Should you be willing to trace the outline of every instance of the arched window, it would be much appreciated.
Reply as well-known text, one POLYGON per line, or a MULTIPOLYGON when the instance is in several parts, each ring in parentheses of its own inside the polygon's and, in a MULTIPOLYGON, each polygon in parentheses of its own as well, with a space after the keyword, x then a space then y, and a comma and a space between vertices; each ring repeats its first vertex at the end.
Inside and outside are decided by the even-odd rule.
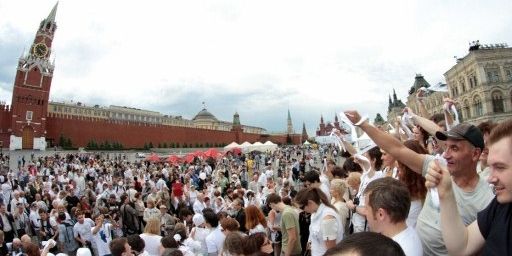
POLYGON ((503 95, 501 92, 497 91, 492 93, 492 97, 493 111, 496 113, 500 113, 504 112, 504 108, 503 95))
POLYGON ((475 96, 473 100, 473 102, 475 113, 475 117, 478 117, 483 115, 483 109, 481 100, 479 96, 475 96))
POLYGON ((468 120, 469 119, 471 118, 471 110, 470 105, 468 100, 466 100, 468 99, 464 100, 463 107, 463 115, 464 119, 468 120))

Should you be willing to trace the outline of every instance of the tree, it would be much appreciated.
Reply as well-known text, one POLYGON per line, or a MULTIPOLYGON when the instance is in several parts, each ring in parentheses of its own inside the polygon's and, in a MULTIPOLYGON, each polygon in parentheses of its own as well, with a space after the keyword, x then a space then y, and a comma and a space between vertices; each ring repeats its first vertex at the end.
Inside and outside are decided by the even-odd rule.
POLYGON ((385 121, 381 115, 380 113, 377 113, 375 118, 374 120, 374 124, 377 125, 381 125, 385 123, 385 121))
POLYGON ((167 148, 167 143, 165 141, 163 144, 163 148, 167 148))
POLYGON ((170 142, 170 148, 174 148, 175 146, 176 145, 172 142, 170 142))
POLYGON ((149 146, 145 141, 144 146, 144 150, 148 150, 149 148, 149 146))
POLYGON ((66 141, 62 133, 59 138, 59 146, 64 147, 65 147, 66 141))
POLYGON ((148 147, 151 148, 153 148, 153 146, 152 142, 149 142, 149 143, 148 147))

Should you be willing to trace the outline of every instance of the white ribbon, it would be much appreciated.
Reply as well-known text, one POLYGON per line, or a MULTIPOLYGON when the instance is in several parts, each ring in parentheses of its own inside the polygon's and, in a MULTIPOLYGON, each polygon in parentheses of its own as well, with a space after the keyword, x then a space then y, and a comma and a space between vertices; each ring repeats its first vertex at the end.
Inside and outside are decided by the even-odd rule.
POLYGON ((408 112, 404 112, 403 116, 401 118, 401 127, 406 135, 407 135, 408 139, 414 139, 414 135, 410 128, 409 129, 409 125, 413 124, 410 114, 408 112))
POLYGON ((336 134, 336 131, 339 131, 335 128, 333 128, 329 136, 331 137, 334 142, 335 146, 339 148, 340 150, 340 152, 345 151, 347 151, 346 150, 343 143, 342 138, 336 134))
POLYGON ((446 117, 445 115, 445 119, 447 130, 449 130, 454 126, 460 123, 458 112, 454 104, 449 104, 451 103, 447 102, 443 105, 443 109, 448 112, 452 114, 454 116, 454 120, 451 126, 450 126, 446 117))
MULTIPOLYGON (((433 207, 439 208, 440 204, 440 201, 437 187, 433 187, 435 188, 430 188, 432 204, 435 206, 433 207)), ((437 161, 440 167, 443 168, 447 168, 447 162, 445 158, 440 155, 436 155, 434 161, 437 161)))

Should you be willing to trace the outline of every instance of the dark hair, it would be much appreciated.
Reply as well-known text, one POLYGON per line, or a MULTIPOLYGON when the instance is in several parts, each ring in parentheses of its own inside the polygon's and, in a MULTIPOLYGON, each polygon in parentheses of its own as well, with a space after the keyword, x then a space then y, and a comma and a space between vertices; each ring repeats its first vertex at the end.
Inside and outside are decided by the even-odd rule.
MULTIPOLYGON (((427 192, 425 185, 425 179, 422 175, 417 173, 405 165, 398 161, 398 168, 399 170, 398 175, 398 179, 404 183, 407 187, 410 193, 411 198, 416 199, 424 200, 426 196, 427 192)), ((425 148, 420 145, 418 141, 414 140, 409 140, 404 142, 404 144, 406 147, 419 154, 428 154, 425 148)))
POLYGON ((382 153, 379 147, 374 147, 368 151, 368 154, 370 158, 370 162, 375 161, 375 171, 379 171, 382 167, 383 162, 381 158, 382 158, 382 153))
POLYGON ((167 249, 163 249, 165 250, 163 251, 161 256, 182 256, 184 255, 183 252, 176 248, 165 248, 167 249))
POLYGON ((350 172, 357 172, 361 173, 363 172, 362 168, 359 164, 355 163, 354 158, 352 155, 351 157, 347 158, 343 164, 342 169, 344 169, 347 173, 350 172))
POLYGON ((232 218, 223 218, 220 222, 220 224, 223 230, 232 231, 230 232, 238 231, 240 227, 240 225, 239 223, 236 219, 232 218))
POLYGON ((58 215, 58 217, 57 217, 59 221, 65 221, 66 219, 66 214, 63 212, 59 212, 58 215))
POLYGON ((116 238, 112 240, 109 244, 109 246, 112 256, 121 256, 125 250, 125 244, 127 243, 127 239, 123 237, 119 237, 121 238, 116 238))
POLYGON ((229 253, 229 255, 243 255, 243 252, 245 241, 244 237, 238 232, 231 232, 226 235, 226 236, 223 243, 223 250, 229 253))
POLYGON ((314 187, 306 187, 308 188, 301 189, 297 194, 294 199, 295 202, 300 205, 306 205, 308 202, 310 200, 314 202, 318 205, 322 203, 327 206, 332 208, 332 209, 336 210, 336 208, 332 205, 327 197, 324 192, 321 191, 321 189, 314 187))
POLYGON ((328 250, 323 256, 331 256, 340 255, 346 253, 356 253, 361 256, 372 256, 376 255, 383 256, 405 256, 404 252, 399 244, 390 238, 383 235, 379 233, 371 232, 359 232, 348 236, 334 247, 328 250))
POLYGON ((341 178, 343 179, 347 177, 348 177, 348 171, 339 166, 335 166, 332 171, 332 175, 337 178, 341 178))
POLYGON ((306 172, 304 176, 304 181, 307 181, 311 183, 320 182, 319 175, 317 171, 315 171, 311 170, 311 171, 306 172))
POLYGON ((502 139, 507 137, 511 137, 512 135, 512 120, 508 120, 501 123, 494 128, 491 133, 489 139, 489 145, 496 143, 502 139))
POLYGON ((437 124, 438 123, 445 120, 444 114, 442 113, 438 113, 431 115, 430 120, 437 124))
POLYGON ((211 211, 205 211, 203 212, 203 216, 204 218, 206 223, 210 224, 213 227, 217 227, 219 223, 219 220, 215 212, 211 211))
POLYGON ((179 247, 179 243, 172 237, 174 236, 163 236, 165 237, 161 238, 160 242, 163 248, 177 248, 179 247))
POLYGON ((138 234, 134 234, 127 237, 127 241, 130 246, 132 249, 133 250, 139 253, 142 253, 144 250, 145 246, 145 242, 138 234))
POLYGON ((268 195, 266 199, 266 202, 269 206, 272 203, 276 204, 282 202, 282 200, 280 196, 275 193, 272 193, 268 195))
POLYGON ((482 134, 488 133, 489 135, 492 131, 497 125, 491 121, 485 121, 487 122, 483 122, 477 125, 477 128, 479 128, 482 134))
POLYGON ((392 223, 397 223, 401 221, 405 221, 407 219, 411 203, 411 200, 409 192, 405 184, 391 177, 386 177, 377 179, 369 183, 363 193, 368 197, 369 206, 373 209, 374 216, 380 207, 385 210, 390 217, 392 223))
POLYGON ((247 236, 244 240, 243 253, 245 255, 261 255, 260 251, 265 241, 265 233, 259 232, 247 236))

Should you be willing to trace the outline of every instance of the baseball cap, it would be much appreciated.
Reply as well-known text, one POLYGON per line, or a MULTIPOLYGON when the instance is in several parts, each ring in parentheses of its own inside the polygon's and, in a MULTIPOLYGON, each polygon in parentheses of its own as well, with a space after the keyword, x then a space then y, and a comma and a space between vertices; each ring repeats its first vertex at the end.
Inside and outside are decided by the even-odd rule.
POLYGON ((466 123, 460 123, 455 126, 446 132, 442 132, 438 131, 435 135, 437 139, 444 141, 449 139, 460 140, 465 140, 469 142, 474 146, 478 148, 483 149, 485 146, 482 132, 476 126, 466 123))

